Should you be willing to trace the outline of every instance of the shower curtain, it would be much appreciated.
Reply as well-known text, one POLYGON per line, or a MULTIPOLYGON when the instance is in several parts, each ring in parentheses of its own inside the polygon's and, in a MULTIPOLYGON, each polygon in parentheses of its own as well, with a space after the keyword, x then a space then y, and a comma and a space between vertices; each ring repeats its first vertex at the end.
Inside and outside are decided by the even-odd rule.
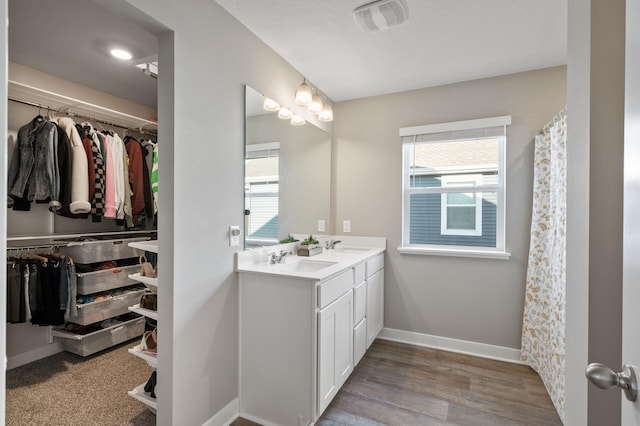
POLYGON ((565 394, 565 305, 566 281, 566 111, 562 110, 535 138, 533 200, 530 246, 527 273, 521 348, 521 360, 532 367, 539 374, 547 389, 561 420, 565 420, 564 406, 565 394))

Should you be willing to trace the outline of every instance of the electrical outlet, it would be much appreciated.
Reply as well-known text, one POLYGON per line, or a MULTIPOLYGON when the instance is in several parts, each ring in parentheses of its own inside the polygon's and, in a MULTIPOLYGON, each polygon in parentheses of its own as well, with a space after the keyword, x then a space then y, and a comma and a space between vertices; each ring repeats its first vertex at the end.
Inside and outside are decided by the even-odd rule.
POLYGON ((351 231, 351 221, 349 220, 344 220, 343 223, 343 232, 346 233, 350 233, 351 231))
POLYGON ((318 232, 325 232, 325 220, 320 219, 319 221, 318 219, 318 232))

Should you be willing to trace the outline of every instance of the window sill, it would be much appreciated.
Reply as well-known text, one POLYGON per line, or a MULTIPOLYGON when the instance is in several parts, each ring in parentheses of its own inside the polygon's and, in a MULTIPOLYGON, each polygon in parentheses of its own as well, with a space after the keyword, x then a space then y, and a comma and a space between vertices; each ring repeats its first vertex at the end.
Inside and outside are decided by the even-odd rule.
POLYGON ((459 257, 481 258, 490 259, 508 260, 512 254, 508 252, 475 250, 459 249, 422 248, 424 247, 398 247, 398 252, 402 254, 421 255, 446 256, 459 257))

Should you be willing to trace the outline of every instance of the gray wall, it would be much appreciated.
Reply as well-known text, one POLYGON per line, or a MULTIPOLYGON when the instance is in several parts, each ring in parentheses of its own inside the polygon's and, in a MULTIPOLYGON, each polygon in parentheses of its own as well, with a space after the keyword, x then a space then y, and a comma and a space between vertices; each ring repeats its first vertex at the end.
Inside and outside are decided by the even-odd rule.
POLYGON ((533 146, 534 135, 565 106, 566 98, 566 70, 564 66, 414 91, 338 103, 335 109, 334 135, 335 143, 335 203, 336 231, 340 231, 343 220, 350 220, 353 235, 383 236, 388 239, 385 269, 385 327, 511 348, 520 348, 520 343, 531 214, 533 146), (401 245, 402 172, 401 141, 397 130, 402 127, 497 116, 511 114, 514 122, 507 130, 506 223, 506 249, 512 253, 510 261, 398 254, 397 248, 401 245))

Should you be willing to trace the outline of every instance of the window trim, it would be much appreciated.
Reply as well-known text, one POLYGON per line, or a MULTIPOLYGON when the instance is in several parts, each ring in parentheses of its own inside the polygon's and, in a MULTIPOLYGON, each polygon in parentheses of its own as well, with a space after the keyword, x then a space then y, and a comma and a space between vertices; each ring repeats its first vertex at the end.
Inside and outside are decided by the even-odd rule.
MULTIPOLYGON (((493 258, 498 259, 509 259, 510 253, 506 251, 505 221, 506 205, 505 201, 506 187, 505 171, 506 167, 506 126, 511 125, 511 115, 479 119, 402 128, 399 129, 399 134, 402 138, 403 173, 402 178, 402 244, 397 250, 403 254, 423 254, 451 256, 493 258), (417 136, 451 132, 454 136, 456 131, 475 130, 479 131, 503 125, 504 131, 498 146, 498 185, 481 185, 477 187, 473 187, 475 192, 496 192, 496 247, 454 246, 446 246, 415 244, 409 244, 410 211, 409 207, 410 197, 408 189, 410 188, 410 161, 404 150, 408 139, 413 138, 413 144, 417 143, 417 136)), ((461 187, 443 187, 412 189, 410 194, 435 192, 439 193, 460 192, 461 187)), ((453 136, 449 138, 443 136, 442 141, 454 140, 453 136)))

